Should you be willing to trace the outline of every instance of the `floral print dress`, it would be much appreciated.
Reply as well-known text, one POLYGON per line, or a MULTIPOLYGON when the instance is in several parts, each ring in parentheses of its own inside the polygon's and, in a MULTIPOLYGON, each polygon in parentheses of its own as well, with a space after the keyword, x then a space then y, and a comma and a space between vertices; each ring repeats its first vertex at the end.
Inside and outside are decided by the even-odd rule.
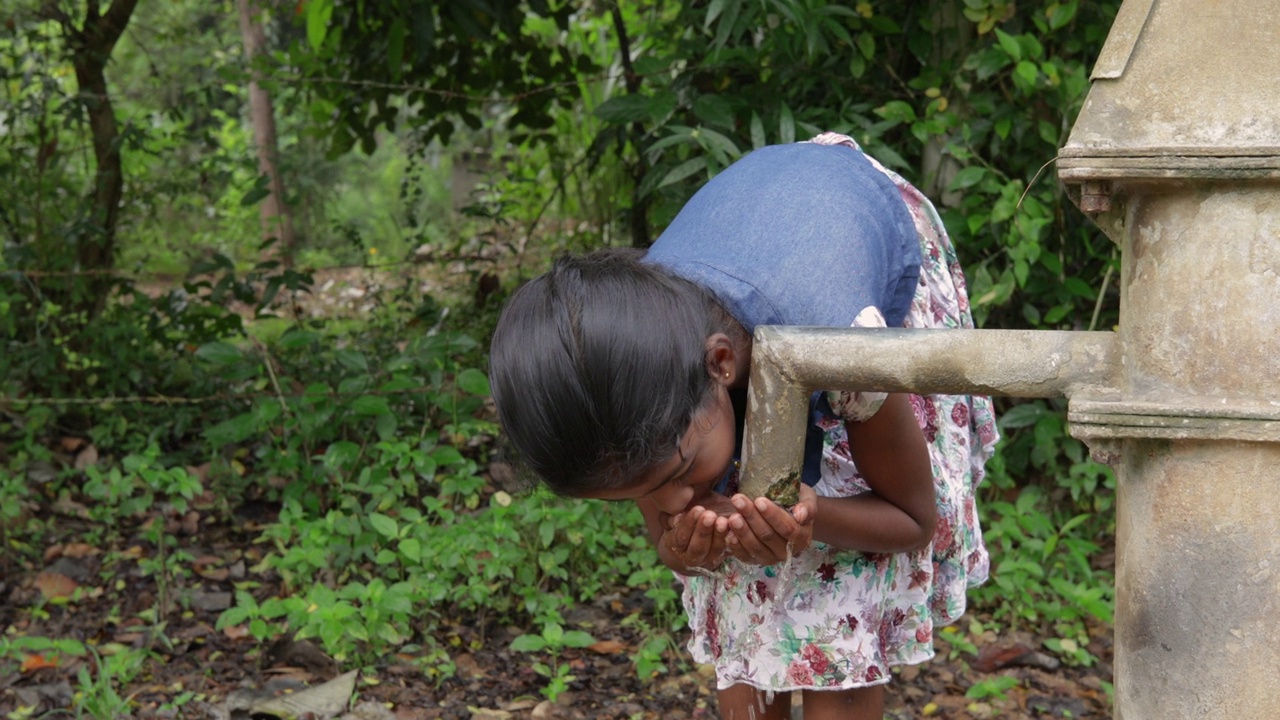
MULTIPOLYGON (((931 546, 914 553, 876 554, 836 549, 817 542, 782 565, 760 567, 728 559, 716 573, 686 577, 683 597, 693 635, 689 647, 696 661, 715 665, 720 689, 742 683, 765 690, 844 689, 887 683, 893 665, 920 663, 932 657, 934 628, 956 621, 965 611, 965 590, 986 580, 989 564, 975 505, 975 491, 997 438, 991 401, 984 396, 913 396, 909 397, 928 444, 938 503, 937 526, 931 546)), ((963 275, 950 241, 932 203, 905 180, 868 158, 895 183, 915 223, 922 249, 920 280, 904 326, 916 328, 973 328, 963 275)), ((885 396, 879 393, 831 392, 826 399, 839 416, 823 424, 825 435, 818 495, 833 497, 856 495, 868 489, 852 461, 843 420, 864 421, 877 411, 885 396)), ((882 327, 886 324, 878 308, 870 307, 858 314, 854 327, 882 327)), ((809 142, 857 147, 851 138, 827 132, 809 142)))

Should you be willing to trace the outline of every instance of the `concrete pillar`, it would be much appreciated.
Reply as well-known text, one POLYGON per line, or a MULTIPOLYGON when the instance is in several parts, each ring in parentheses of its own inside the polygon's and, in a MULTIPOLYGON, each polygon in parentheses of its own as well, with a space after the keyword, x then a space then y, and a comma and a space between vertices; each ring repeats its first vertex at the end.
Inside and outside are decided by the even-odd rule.
POLYGON ((1121 246, 1120 375, 1112 397, 1072 396, 1070 429, 1116 467, 1118 482, 1115 717, 1125 720, 1256 719, 1280 717, 1275 703, 1280 695, 1280 276, 1280 74, 1272 71, 1280 61, 1280 0, 1126 0, 1095 68, 1093 88, 1059 160, 1059 173, 1084 210, 1121 246))

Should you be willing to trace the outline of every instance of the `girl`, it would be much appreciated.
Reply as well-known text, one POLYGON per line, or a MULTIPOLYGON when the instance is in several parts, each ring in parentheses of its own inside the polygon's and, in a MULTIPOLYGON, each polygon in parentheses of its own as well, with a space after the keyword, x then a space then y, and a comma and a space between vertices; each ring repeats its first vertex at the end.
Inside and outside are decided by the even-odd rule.
POLYGON ((682 577, 694 659, 715 665, 723 720, 788 718, 791 691, 802 690, 806 718, 881 718, 890 668, 931 658, 933 626, 952 622, 964 612, 966 587, 985 581, 988 562, 974 507, 974 491, 997 436, 987 398, 837 392, 814 394, 799 503, 790 510, 735 492, 753 331, 756 325, 972 327, 964 283, 953 249, 932 205, 916 189, 863 154, 850 138, 827 133, 807 143, 760 148, 723 171, 694 196, 646 255, 614 250, 558 260, 550 271, 516 291, 504 310, 492 342, 490 379, 502 426, 524 463, 555 492, 565 495, 637 502, 662 561, 682 577))

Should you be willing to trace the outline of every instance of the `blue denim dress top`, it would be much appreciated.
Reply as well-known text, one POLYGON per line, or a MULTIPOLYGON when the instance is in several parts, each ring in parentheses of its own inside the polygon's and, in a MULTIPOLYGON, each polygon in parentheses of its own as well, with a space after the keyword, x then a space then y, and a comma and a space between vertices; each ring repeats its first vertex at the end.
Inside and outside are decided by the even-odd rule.
MULTIPOLYGON (((827 133, 808 143, 761 148, 724 170, 695 195, 650 250, 645 259, 710 290, 750 332, 759 324, 855 327, 973 328, 963 276, 952 246, 932 204, 915 188, 862 153, 850 138, 827 133)), ((997 437, 990 400, 980 396, 912 396, 910 400, 929 447, 938 505, 938 523, 931 546, 914 553, 870 554, 815 543, 783 565, 760 567, 727 559, 717 572, 684 578, 684 601, 692 633, 689 647, 695 661, 714 664, 719 688, 742 683, 770 691, 843 689, 889 682, 891 666, 921 662, 933 656, 933 627, 955 621, 964 613, 966 588, 986 579, 988 563, 973 496, 997 437)), ((804 476, 821 497, 852 496, 868 490, 850 454, 845 424, 863 421, 878 411, 883 393, 833 392, 815 394, 804 476)))
POLYGON ((874 168, 862 152, 846 147, 801 143, 760 148, 726 169, 695 194, 645 256, 647 260, 710 290, 750 334, 757 325, 825 326, 849 327, 859 312, 870 305, 879 308, 890 326, 901 325, 915 292, 922 257, 915 227, 894 183, 874 168))

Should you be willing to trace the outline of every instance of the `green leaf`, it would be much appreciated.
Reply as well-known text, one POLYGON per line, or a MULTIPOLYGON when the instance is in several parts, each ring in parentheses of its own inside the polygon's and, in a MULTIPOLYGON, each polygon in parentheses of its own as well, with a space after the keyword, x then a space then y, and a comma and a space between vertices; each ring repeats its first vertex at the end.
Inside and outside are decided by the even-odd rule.
POLYGON ((1041 139, 1047 143, 1055 147, 1059 144, 1059 133, 1058 126, 1046 120, 1040 120, 1037 125, 1038 133, 1041 139))
POLYGON ((1059 3, 1052 3, 1045 11, 1049 21, 1050 28, 1055 30, 1063 27, 1069 23, 1075 17, 1077 10, 1078 0, 1070 0, 1069 2, 1059 3))
POLYGON ((1043 321, 1045 325, 1055 325, 1065 317, 1071 310, 1072 306, 1068 304, 1061 304, 1052 308, 1044 314, 1043 321))
POLYGON ((724 9, 726 4, 726 0, 711 0, 707 7, 707 10, 703 26, 707 30, 724 9))
POLYGON ((1029 265, 1025 260, 1019 259, 1014 261, 1013 268, 1014 277, 1019 287, 1025 287, 1029 274, 1029 265))
POLYGON ((741 10, 740 3, 741 0, 728 0, 725 5, 725 9, 720 18, 715 37, 713 41, 713 47, 718 48, 724 47, 735 27, 741 10))
POLYGON ((795 122, 791 111, 786 105, 782 105, 780 110, 779 125, 779 142, 782 144, 789 144, 795 142, 795 122))
POLYGON ((195 355, 200 359, 223 365, 229 365, 241 360, 243 356, 238 348, 226 342, 217 341, 204 344, 196 350, 195 355))
POLYGON ((1016 429, 1033 425, 1048 412, 1043 406, 1037 403, 1023 403, 1013 407, 1000 416, 998 424, 1002 430, 1016 429))
POLYGON ((261 201, 271 194, 270 187, 258 185, 252 188, 242 196, 239 203, 241 207, 245 207, 253 205, 261 201))
POLYGON ((1096 296, 1094 289, 1085 281, 1077 277, 1068 277, 1063 282, 1064 287, 1073 295, 1088 300, 1093 300, 1096 296))
POLYGON ((306 5, 306 28, 308 41, 313 51, 319 51, 326 37, 333 10, 333 0, 309 0, 306 5))
POLYGON ((849 75, 855 78, 862 78, 866 72, 868 65, 867 60, 859 54, 851 54, 849 66, 849 75))
POLYGON ((728 99, 722 96, 713 94, 704 94, 695 98, 692 105, 693 114, 704 123, 729 128, 734 127, 735 121, 733 105, 728 99))
POLYGON ((1035 63, 1026 60, 1018 62, 1015 71, 1017 76, 1030 86, 1034 86, 1039 76, 1039 70, 1035 63))
POLYGON ((952 179, 948 186, 950 190, 959 190, 971 187, 977 184, 983 180, 988 172, 986 168, 982 166, 970 166, 962 169, 952 179))
POLYGON ((566 647, 582 648, 592 645, 596 642, 595 638, 583 631, 575 630, 564 632, 564 635, 561 644, 566 647))
POLYGON ((364 354, 358 351, 349 349, 340 349, 335 352, 335 356, 339 363, 350 370, 368 372, 368 361, 364 354))
POLYGON ((465 392, 475 396, 486 397, 491 394, 491 390, 489 381, 487 377, 482 371, 472 368, 467 368, 460 372, 456 377, 455 381, 458 387, 465 392))
POLYGON ((216 447, 235 444, 242 442, 259 431, 260 426, 255 413, 248 411, 206 429, 204 435, 209 442, 216 447))
POLYGON ((334 469, 346 466, 354 463, 361 453, 360 445, 350 441, 340 441, 329 445, 323 458, 325 465, 334 469))
POLYGON ((388 412, 389 413, 377 415, 375 422, 375 429, 380 440, 389 441, 395 439, 398 428, 398 420, 395 414, 388 412))
POLYGON ((741 151, 731 139, 720 133, 707 128, 701 128, 697 136, 701 144, 715 155, 719 161, 727 165, 735 159, 741 157, 741 151))
POLYGON ((291 350, 300 348, 311 344, 319 340, 319 334, 311 331, 301 330, 294 328, 290 328, 278 339, 278 345, 282 348, 291 350))
POLYGON ((396 521, 392 518, 383 514, 374 512, 369 514, 369 520, 372 527, 383 536, 389 538, 397 538, 398 528, 396 521))
POLYGON ((909 103, 899 100, 894 100, 886 103, 875 110, 875 113, 886 120, 896 123, 913 123, 916 119, 916 115, 914 109, 909 103))
POLYGON ((670 171, 664 176, 658 187, 662 187, 679 182, 693 175, 698 172, 706 169, 706 159, 703 155, 686 161, 670 171))
POLYGON ((420 541, 414 538, 406 538, 400 542, 399 549, 402 554, 412 562, 420 562, 422 558, 422 549, 420 541))
POLYGON ((1001 30, 997 27, 994 31, 997 38, 1002 49, 1016 62, 1022 59, 1022 48, 1018 39, 1001 30))
POLYGON ((637 94, 629 94, 611 98, 596 107, 594 114, 601 119, 611 123, 623 124, 631 122, 640 122, 648 119, 650 115, 651 98, 637 94))
POLYGON ((377 416, 391 414, 391 409, 385 397, 379 396, 358 396, 352 403, 352 409, 357 415, 364 416, 377 416))
POLYGON ((546 640, 539 636, 526 634, 516 637, 511 644, 510 649, 519 652, 538 652, 544 650, 547 646, 546 640))
POLYGON ((867 32, 862 32, 857 39, 857 47, 862 57, 869 61, 874 58, 875 50, 875 40, 873 35, 867 32))
POLYGON ((432 460, 439 466, 445 466, 457 464, 463 462, 464 458, 458 450, 451 446, 442 446, 432 451, 431 456, 432 460))
POLYGON ((753 149, 758 149, 765 146, 767 142, 762 122, 759 116, 753 110, 750 125, 750 132, 753 149))
POLYGON ((407 24, 404 16, 397 16, 393 21, 390 28, 387 47, 387 55, 388 69, 392 83, 400 82, 404 65, 404 54, 407 32, 407 24))

